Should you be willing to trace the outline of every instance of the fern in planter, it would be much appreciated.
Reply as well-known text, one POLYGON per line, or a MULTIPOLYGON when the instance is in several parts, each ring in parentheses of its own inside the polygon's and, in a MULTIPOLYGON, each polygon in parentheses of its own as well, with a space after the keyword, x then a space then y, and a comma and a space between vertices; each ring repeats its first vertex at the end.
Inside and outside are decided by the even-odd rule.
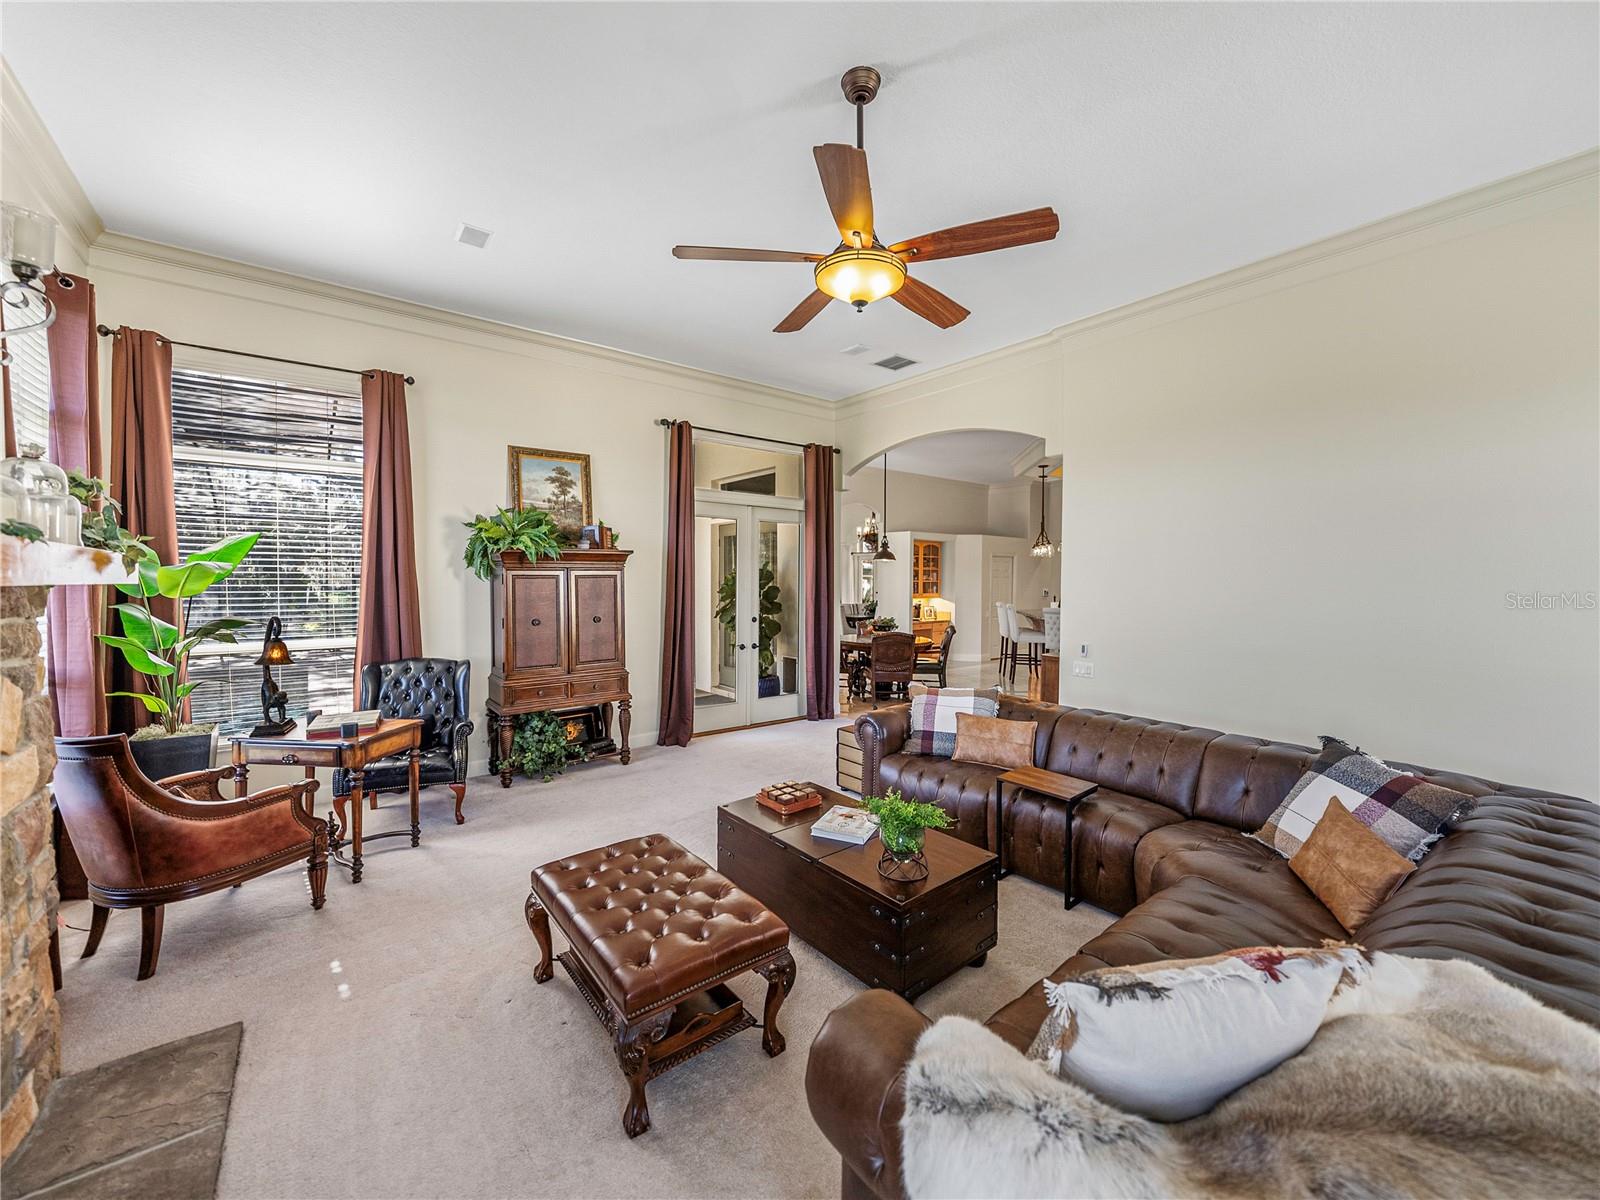
POLYGON ((464 549, 464 562, 481 580, 491 580, 501 554, 507 551, 520 551, 531 561, 540 558, 560 558, 563 546, 561 533, 553 518, 542 510, 530 508, 520 510, 501 508, 491 516, 475 515, 473 520, 463 524, 471 531, 464 549))
POLYGON ((516 768, 531 777, 537 775, 546 783, 562 772, 570 762, 588 761, 588 752, 583 744, 569 740, 565 721, 545 712, 518 716, 512 744, 511 759, 516 768))

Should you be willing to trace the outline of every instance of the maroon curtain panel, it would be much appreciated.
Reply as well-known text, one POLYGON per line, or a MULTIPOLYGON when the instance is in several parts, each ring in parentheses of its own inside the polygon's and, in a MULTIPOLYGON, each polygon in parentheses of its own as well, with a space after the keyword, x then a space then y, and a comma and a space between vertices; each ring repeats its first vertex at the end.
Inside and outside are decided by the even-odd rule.
POLYGON ((685 421, 676 421, 670 429, 667 480, 667 516, 663 632, 658 745, 687 746, 694 732, 694 455, 692 426, 685 421))
MULTIPOLYGON (((155 332, 122 327, 115 333, 112 363, 112 447, 110 479, 112 496, 122 505, 124 528, 145 537, 165 565, 177 562, 178 552, 172 449, 171 344, 155 332)), ((108 719, 110 731, 130 733, 150 721, 142 703, 121 696, 108 701, 108 719)), ((139 678, 118 654, 110 655, 107 674, 110 691, 140 691, 139 678)), ((159 597, 150 601, 153 614, 175 625, 182 623, 177 601, 159 597)), ((120 600, 120 594, 110 593, 111 601, 120 600)))
POLYGON ((352 683, 355 704, 359 702, 359 675, 364 665, 421 656, 420 604, 416 567, 412 477, 404 377, 391 371, 366 371, 361 380, 364 454, 362 542, 355 671, 352 683))
POLYGON ((837 689, 834 643, 835 550, 834 453, 832 446, 809 444, 804 448, 804 580, 803 619, 806 637, 806 714, 809 721, 836 717, 837 689))
MULTIPOLYGON (((44 278, 44 287, 58 314, 47 335, 51 376, 50 459, 62 468, 94 476, 102 470, 99 406, 99 361, 93 284, 80 277, 56 273, 44 278)), ((84 585, 55 587, 49 594, 46 655, 50 694, 58 736, 72 737, 99 735, 107 732, 106 683, 104 673, 104 648, 95 637, 101 631, 105 599, 102 588, 84 585)))

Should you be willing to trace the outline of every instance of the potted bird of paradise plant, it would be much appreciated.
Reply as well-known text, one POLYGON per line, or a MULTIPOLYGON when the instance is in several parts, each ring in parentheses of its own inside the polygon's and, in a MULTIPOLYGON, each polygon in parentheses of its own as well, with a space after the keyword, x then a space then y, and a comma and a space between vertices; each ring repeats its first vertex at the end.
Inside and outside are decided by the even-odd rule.
POLYGON ((117 650, 132 670, 144 678, 145 691, 111 691, 107 696, 128 697, 141 704, 153 720, 130 737, 130 748, 142 771, 152 780, 210 767, 216 737, 214 724, 190 724, 183 720, 184 702, 199 684, 186 678, 188 661, 195 648, 208 641, 235 643, 235 632, 248 622, 226 616, 190 628, 187 619, 179 627, 156 615, 151 602, 161 596, 179 602, 187 618, 193 599, 232 574, 260 538, 260 533, 246 533, 200 548, 177 565, 163 565, 150 547, 139 545, 134 580, 116 587, 132 600, 109 606, 119 615, 120 634, 98 634, 101 641, 117 650))

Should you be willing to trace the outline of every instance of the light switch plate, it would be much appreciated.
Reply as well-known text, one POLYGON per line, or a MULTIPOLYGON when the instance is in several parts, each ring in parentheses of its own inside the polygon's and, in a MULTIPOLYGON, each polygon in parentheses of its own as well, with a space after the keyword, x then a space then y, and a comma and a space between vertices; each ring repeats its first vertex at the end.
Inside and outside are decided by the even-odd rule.
POLYGON ((1071 674, 1077 677, 1090 678, 1094 677, 1094 665, 1092 661, 1073 661, 1071 665, 1071 674))

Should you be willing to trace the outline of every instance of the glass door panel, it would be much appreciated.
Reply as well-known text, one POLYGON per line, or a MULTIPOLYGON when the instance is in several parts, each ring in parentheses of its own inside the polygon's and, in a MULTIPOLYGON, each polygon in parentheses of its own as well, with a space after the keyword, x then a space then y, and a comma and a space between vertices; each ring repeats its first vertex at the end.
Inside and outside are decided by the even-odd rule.
POLYGON ((700 501, 696 508, 695 695, 695 732, 734 728, 802 715, 804 693, 801 519, 800 511, 700 501))

